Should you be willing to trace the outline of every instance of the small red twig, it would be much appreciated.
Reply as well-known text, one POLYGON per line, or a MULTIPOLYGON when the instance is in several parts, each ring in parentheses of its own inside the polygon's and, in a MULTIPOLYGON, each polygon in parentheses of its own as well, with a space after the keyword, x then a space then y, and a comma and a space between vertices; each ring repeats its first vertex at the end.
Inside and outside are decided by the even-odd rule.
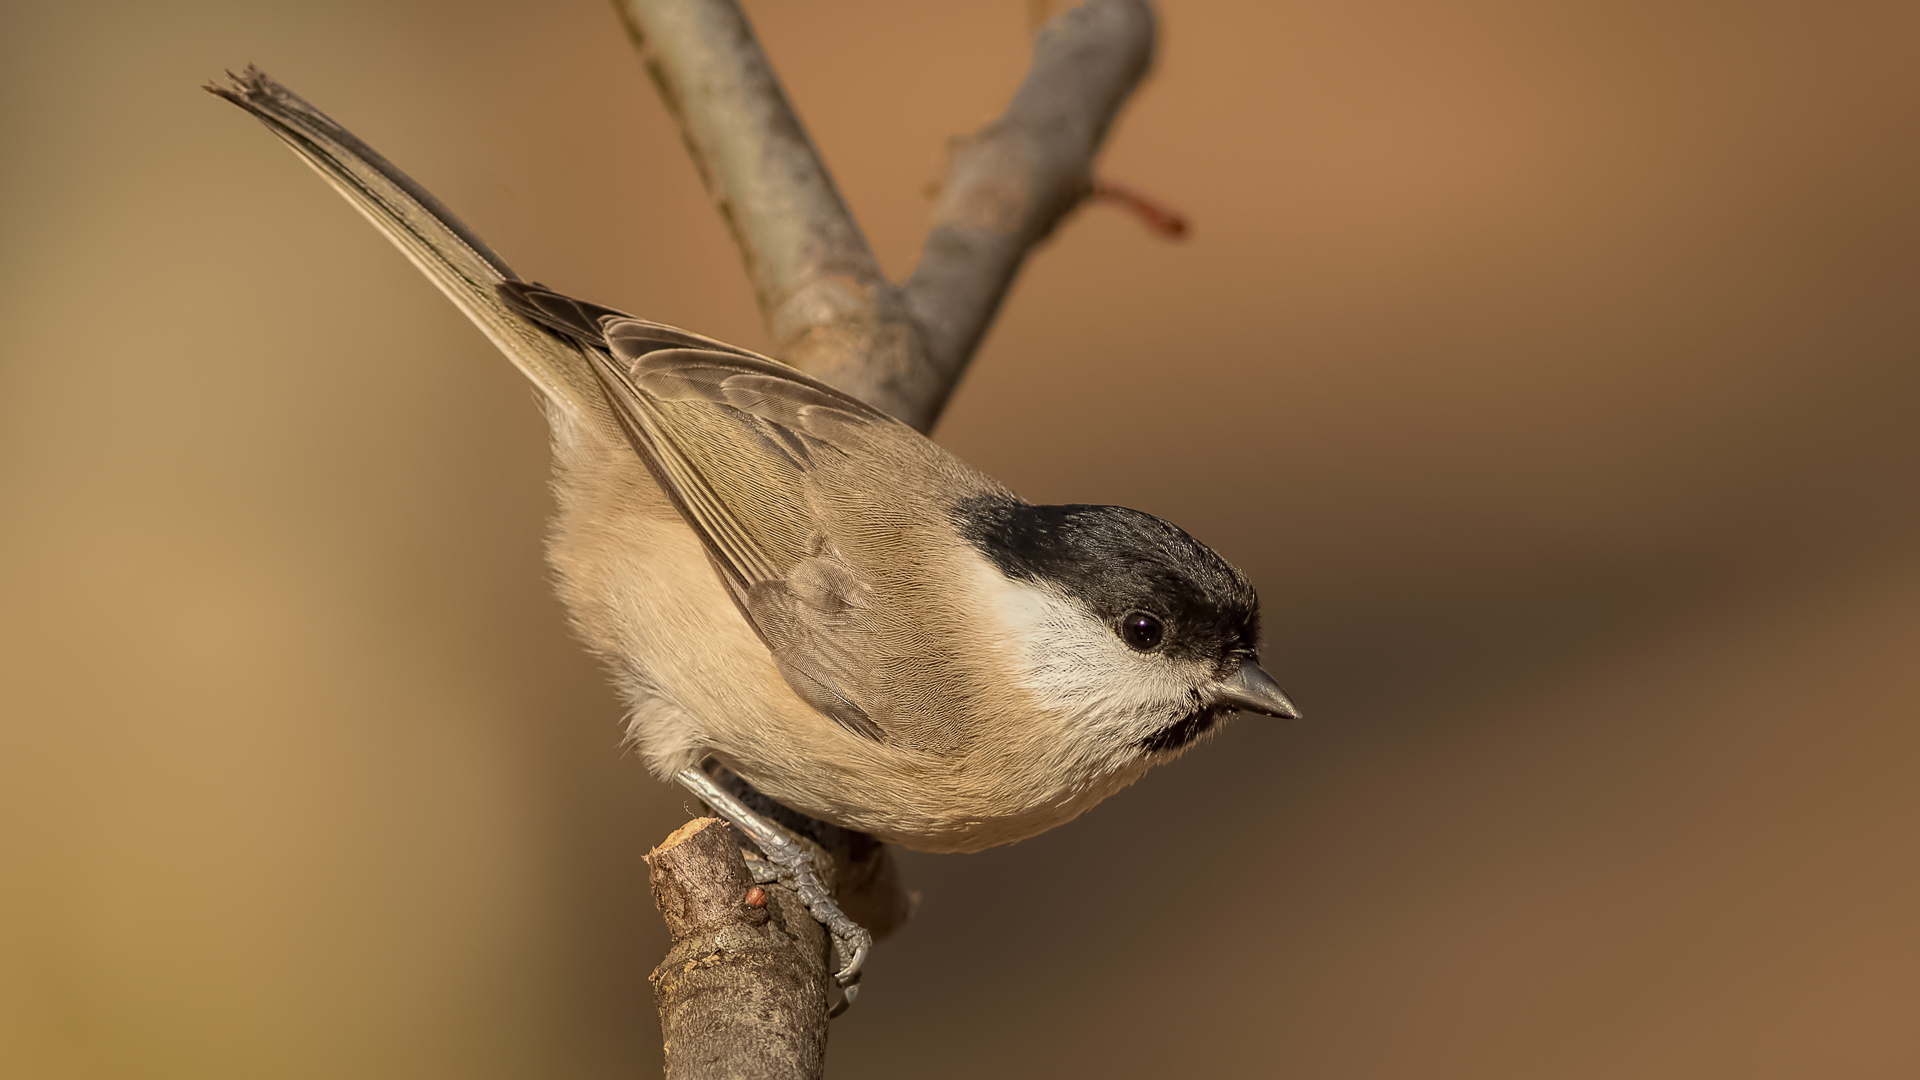
POLYGON ((1184 215, 1130 186, 1107 180, 1095 180, 1090 195, 1093 201, 1113 204, 1137 217, 1146 227, 1166 239, 1176 241, 1185 239, 1190 229, 1189 221, 1184 215))

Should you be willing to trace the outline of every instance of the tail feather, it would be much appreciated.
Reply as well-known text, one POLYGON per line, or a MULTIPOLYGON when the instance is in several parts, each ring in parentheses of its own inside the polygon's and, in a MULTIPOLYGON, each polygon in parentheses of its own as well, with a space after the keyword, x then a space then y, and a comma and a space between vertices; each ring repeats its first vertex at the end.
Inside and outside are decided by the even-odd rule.
POLYGON ((360 139, 251 65, 224 85, 208 83, 206 89, 251 113, 277 135, 384 234, 494 342, 555 406, 580 419, 590 415, 611 423, 592 370, 577 346, 548 332, 501 298, 500 286, 522 280, 488 246, 462 224, 444 205, 360 139))

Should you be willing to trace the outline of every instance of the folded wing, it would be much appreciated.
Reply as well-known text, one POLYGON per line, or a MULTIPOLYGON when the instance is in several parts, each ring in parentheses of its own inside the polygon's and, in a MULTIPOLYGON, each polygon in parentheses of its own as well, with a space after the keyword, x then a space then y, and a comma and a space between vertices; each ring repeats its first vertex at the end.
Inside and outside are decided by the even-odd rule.
POLYGON ((922 436, 880 411, 780 363, 719 342, 564 297, 535 284, 506 283, 499 290, 510 305, 551 331, 588 348, 600 384, 627 438, 705 546, 740 610, 767 644, 788 684, 809 704, 857 733, 884 741, 885 731, 870 713, 872 673, 859 661, 876 626, 868 611, 872 588, 833 547, 821 520, 819 473, 850 454, 870 453, 892 440, 921 440, 922 436))

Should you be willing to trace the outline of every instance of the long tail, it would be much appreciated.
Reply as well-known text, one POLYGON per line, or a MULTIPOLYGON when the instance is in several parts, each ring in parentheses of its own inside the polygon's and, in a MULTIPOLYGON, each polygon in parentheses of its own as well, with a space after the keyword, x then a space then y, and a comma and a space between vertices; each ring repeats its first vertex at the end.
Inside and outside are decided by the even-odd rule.
POLYGON ((591 368, 574 346, 553 335, 509 306, 499 295, 499 285, 521 280, 487 245, 465 227, 446 207, 365 143, 261 71, 251 66, 224 85, 208 83, 206 89, 248 111, 274 132, 385 235, 488 336, 547 397, 551 405, 576 419, 609 417, 591 368))

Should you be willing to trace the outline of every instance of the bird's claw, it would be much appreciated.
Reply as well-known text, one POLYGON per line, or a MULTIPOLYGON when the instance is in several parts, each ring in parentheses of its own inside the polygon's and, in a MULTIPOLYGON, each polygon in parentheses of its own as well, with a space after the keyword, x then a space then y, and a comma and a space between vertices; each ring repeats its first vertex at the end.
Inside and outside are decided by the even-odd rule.
MULTIPOLYGON (((791 859, 782 859, 769 852, 764 858, 748 860, 748 868, 757 884, 781 883, 793 889, 814 917, 828 931, 841 967, 833 976, 837 985, 848 991, 854 990, 872 943, 870 933, 845 915, 820 881, 813 867, 811 852, 792 844, 791 859)), ((851 1003, 853 992, 846 995, 846 1003, 851 1003)))
POLYGON ((675 776, 678 782, 755 842, 763 858, 746 860, 757 884, 768 884, 777 881, 793 889, 814 917, 826 928, 841 966, 834 976, 835 984, 843 990, 843 1000, 833 1009, 833 1016, 843 1012, 857 994, 857 982, 873 941, 869 933, 843 913, 815 872, 811 853, 716 784, 703 770, 688 767, 675 776))

